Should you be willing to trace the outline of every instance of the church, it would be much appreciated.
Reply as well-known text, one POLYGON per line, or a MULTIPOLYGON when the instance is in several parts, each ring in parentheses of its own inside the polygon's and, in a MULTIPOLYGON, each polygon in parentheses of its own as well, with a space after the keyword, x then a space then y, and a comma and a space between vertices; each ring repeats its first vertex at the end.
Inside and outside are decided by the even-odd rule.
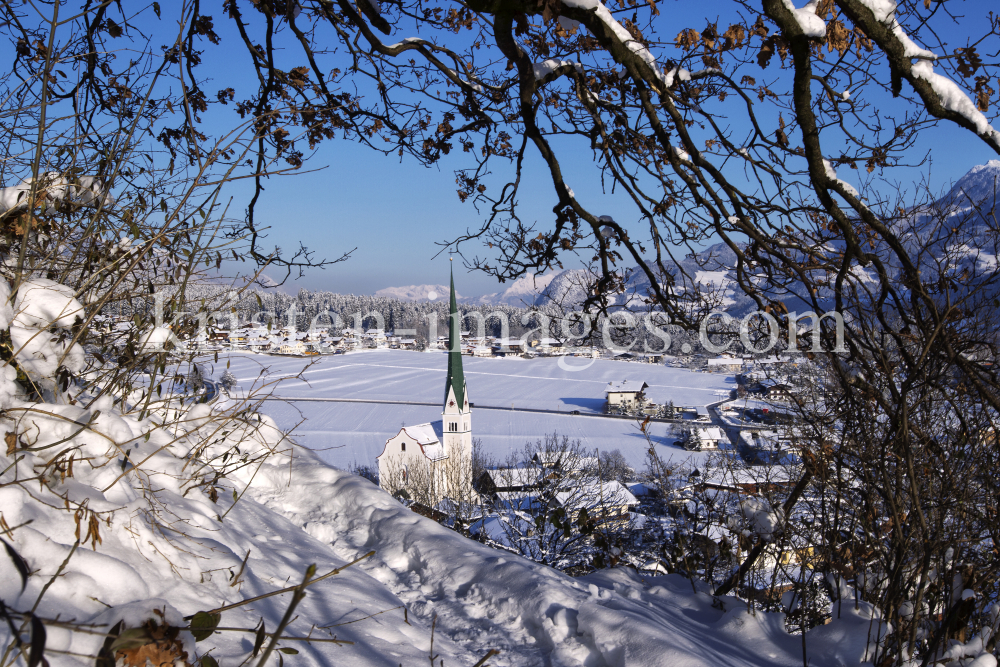
POLYGON ((463 369, 460 345, 461 321, 458 313, 454 280, 452 271, 450 293, 450 305, 447 373, 440 421, 402 427, 398 433, 387 441, 382 454, 377 457, 380 486, 389 493, 431 506, 436 505, 446 498, 458 503, 475 502, 475 492, 472 487, 472 458, 471 407, 463 369))

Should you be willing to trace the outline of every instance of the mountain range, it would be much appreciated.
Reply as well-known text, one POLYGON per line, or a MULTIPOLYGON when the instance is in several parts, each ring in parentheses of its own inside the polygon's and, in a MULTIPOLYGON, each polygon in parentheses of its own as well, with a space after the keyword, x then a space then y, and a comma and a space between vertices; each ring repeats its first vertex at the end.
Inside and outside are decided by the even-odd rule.
MULTIPOLYGON (((569 307, 582 303, 586 296, 587 271, 583 269, 568 269, 537 275, 526 275, 513 282, 504 291, 475 297, 459 297, 458 302, 470 305, 507 305, 517 307, 539 307, 556 303, 569 307)), ((713 293, 718 304, 737 317, 756 308, 756 304, 735 285, 732 272, 736 262, 735 254, 727 245, 718 243, 668 265, 670 272, 680 279, 681 272, 690 278, 688 288, 713 293)), ((995 191, 1000 192, 1000 160, 992 160, 984 165, 975 166, 952 186, 947 193, 925 210, 935 208, 949 211, 949 217, 968 213, 975 202, 992 201, 995 191)), ((420 302, 447 298, 449 288, 439 285, 416 285, 401 287, 390 287, 377 291, 375 295, 420 302)), ((617 305, 635 304, 645 296, 650 286, 649 278, 636 268, 626 272, 627 278, 624 293, 617 298, 617 305)), ((919 230, 926 214, 919 208, 909 221, 903 235, 918 243, 930 241, 919 230)), ((984 256, 988 251, 980 245, 974 253, 979 261, 996 261, 994 253, 984 256)), ((799 300, 788 294, 789 306, 799 300)), ((978 240, 974 233, 970 240, 978 240)))

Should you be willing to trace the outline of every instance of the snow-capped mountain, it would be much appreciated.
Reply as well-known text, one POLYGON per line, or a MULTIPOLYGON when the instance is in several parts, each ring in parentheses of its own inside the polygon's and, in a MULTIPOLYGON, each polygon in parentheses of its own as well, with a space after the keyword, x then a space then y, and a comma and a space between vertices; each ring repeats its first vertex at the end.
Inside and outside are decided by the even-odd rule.
POLYGON ((588 272, 581 269, 570 269, 557 272, 553 271, 538 276, 526 275, 513 282, 508 289, 494 297, 492 303, 509 305, 519 307, 544 306, 553 303, 561 304, 568 308, 578 305, 586 298, 587 290, 588 272))
POLYGON ((375 296, 391 298, 403 301, 423 302, 430 301, 435 301, 448 298, 449 292, 449 287, 441 285, 409 285, 411 286, 391 287, 381 289, 375 292, 375 296))
POLYGON ((939 200, 939 204, 950 204, 958 206, 969 206, 973 202, 977 203, 993 198, 994 194, 1000 194, 1000 160, 991 160, 984 165, 977 165, 955 183, 946 195, 939 200))
MULTIPOLYGON (((508 305, 518 307, 541 306, 551 301, 566 300, 577 303, 583 300, 585 293, 581 285, 585 272, 581 270, 569 270, 560 272, 551 271, 547 274, 523 276, 509 285, 504 291, 473 297, 463 297, 457 293, 457 300, 461 303, 471 305, 508 305)), ((400 287, 390 287, 376 291, 375 295, 407 301, 423 302, 447 299, 449 288, 441 285, 412 285, 400 287)))
MULTIPOLYGON (((924 255, 927 260, 957 253, 968 257, 968 261, 981 266, 996 262, 1000 252, 996 239, 986 230, 980 230, 974 219, 973 203, 992 202, 995 195, 1000 195, 1000 160, 992 160, 984 165, 975 166, 954 184, 946 194, 929 206, 915 209, 912 217, 899 223, 898 232, 904 243, 914 249, 921 245, 932 248, 932 252, 924 255), (934 211, 946 211, 950 220, 960 220, 964 234, 959 240, 949 226, 942 226, 934 211)), ((697 290, 715 305, 738 317, 755 310, 757 306, 736 284, 733 273, 736 262, 736 255, 726 244, 718 243, 667 264, 667 270, 674 276, 678 293, 697 290)), ((558 304, 568 309, 579 306, 586 298, 589 272, 582 269, 569 269, 537 275, 526 275, 512 282, 504 291, 475 297, 459 297, 458 302, 469 305, 506 305, 523 308, 558 304)), ((633 268, 627 271, 625 290, 615 300, 616 305, 641 308, 649 292, 650 281, 643 271, 633 268)), ((375 295, 410 301, 431 301, 448 297, 447 288, 438 284, 380 289, 375 295)), ((811 310, 807 303, 792 293, 780 299, 793 311, 811 310)))
POLYGON ((497 305, 501 303, 519 307, 527 307, 535 305, 539 297, 558 274, 554 270, 541 275, 525 275, 511 283, 509 287, 494 298, 493 303, 497 305))

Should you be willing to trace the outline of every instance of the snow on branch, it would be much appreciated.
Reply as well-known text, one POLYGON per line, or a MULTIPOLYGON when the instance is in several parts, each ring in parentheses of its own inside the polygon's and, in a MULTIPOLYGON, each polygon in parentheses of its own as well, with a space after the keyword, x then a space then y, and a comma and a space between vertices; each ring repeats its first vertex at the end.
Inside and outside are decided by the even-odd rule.
POLYGON ((575 62, 566 60, 548 59, 542 62, 534 64, 533 69, 536 81, 541 81, 558 70, 563 67, 573 67, 577 72, 582 72, 582 66, 579 62, 575 62))
MULTIPOLYGON (((612 35, 651 69, 655 77, 667 88, 674 84, 675 73, 679 72, 688 73, 684 70, 677 70, 664 74, 658 66, 652 53, 640 42, 635 39, 612 15, 605 5, 598 0, 564 0, 563 7, 577 8, 593 12, 612 35)), ((683 75, 676 77, 681 80, 686 80, 683 75)))
POLYGON ((819 3, 818 0, 812 0, 804 7, 800 9, 795 8, 791 0, 782 0, 783 4, 792 14, 802 31, 807 37, 819 39, 825 38, 826 34, 826 22, 815 14, 819 3))
MULTIPOLYGON (((84 176, 74 179, 55 172, 47 172, 40 175, 35 188, 35 198, 54 205, 69 203, 94 208, 104 204, 112 204, 115 199, 108 194, 106 187, 98 177, 84 176)), ((27 211, 33 180, 29 176, 16 185, 0 189, 0 214, 14 209, 27 211)))
POLYGON ((898 95, 902 77, 907 80, 924 102, 929 113, 939 118, 950 120, 973 131, 996 151, 1000 154, 1000 132, 993 128, 983 113, 979 111, 966 93, 952 80, 934 71, 934 54, 916 45, 906 34, 895 17, 896 3, 891 0, 841 0, 839 3, 846 15, 868 35, 887 55, 893 75, 893 92, 898 95))

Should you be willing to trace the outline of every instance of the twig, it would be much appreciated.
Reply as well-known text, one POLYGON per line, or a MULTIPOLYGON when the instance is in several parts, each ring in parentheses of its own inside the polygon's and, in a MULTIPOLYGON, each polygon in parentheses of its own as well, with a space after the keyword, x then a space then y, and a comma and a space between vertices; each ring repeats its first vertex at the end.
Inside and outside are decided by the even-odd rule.
POLYGON ((316 569, 316 564, 311 564, 308 568, 301 584, 294 588, 292 599, 278 627, 272 637, 265 651, 256 667, 263 667, 277 644, 283 630, 287 627, 291 620, 294 610, 302 599, 305 597, 305 590, 314 574, 316 569))
POLYGON ((387 612, 402 608, 406 608, 402 605, 393 608, 380 611, 361 618, 345 622, 332 624, 324 626, 317 626, 323 629, 329 629, 327 628, 337 627, 362 621, 387 612))
POLYGON ((487 667, 486 662, 489 658, 499 654, 501 652, 497 649, 490 649, 487 654, 482 657, 473 667, 487 667))
MULTIPOLYGON (((277 637, 278 640, 287 641, 296 641, 315 642, 353 645, 355 642, 347 640, 341 640, 335 637, 331 638, 313 637, 304 637, 288 636, 287 635, 277 637)), ((251 628, 227 627, 217 627, 212 631, 217 632, 228 631, 233 632, 256 633, 258 630, 251 628)), ((177 629, 183 631, 193 632, 193 628, 185 627, 171 626, 177 629)), ((266 636, 270 636, 274 637, 278 633, 266 633, 266 636)))
POLYGON ((245 557, 242 562, 239 570, 230 584, 230 587, 234 587, 238 584, 243 573, 245 569, 251 551, 249 548, 245 557))

